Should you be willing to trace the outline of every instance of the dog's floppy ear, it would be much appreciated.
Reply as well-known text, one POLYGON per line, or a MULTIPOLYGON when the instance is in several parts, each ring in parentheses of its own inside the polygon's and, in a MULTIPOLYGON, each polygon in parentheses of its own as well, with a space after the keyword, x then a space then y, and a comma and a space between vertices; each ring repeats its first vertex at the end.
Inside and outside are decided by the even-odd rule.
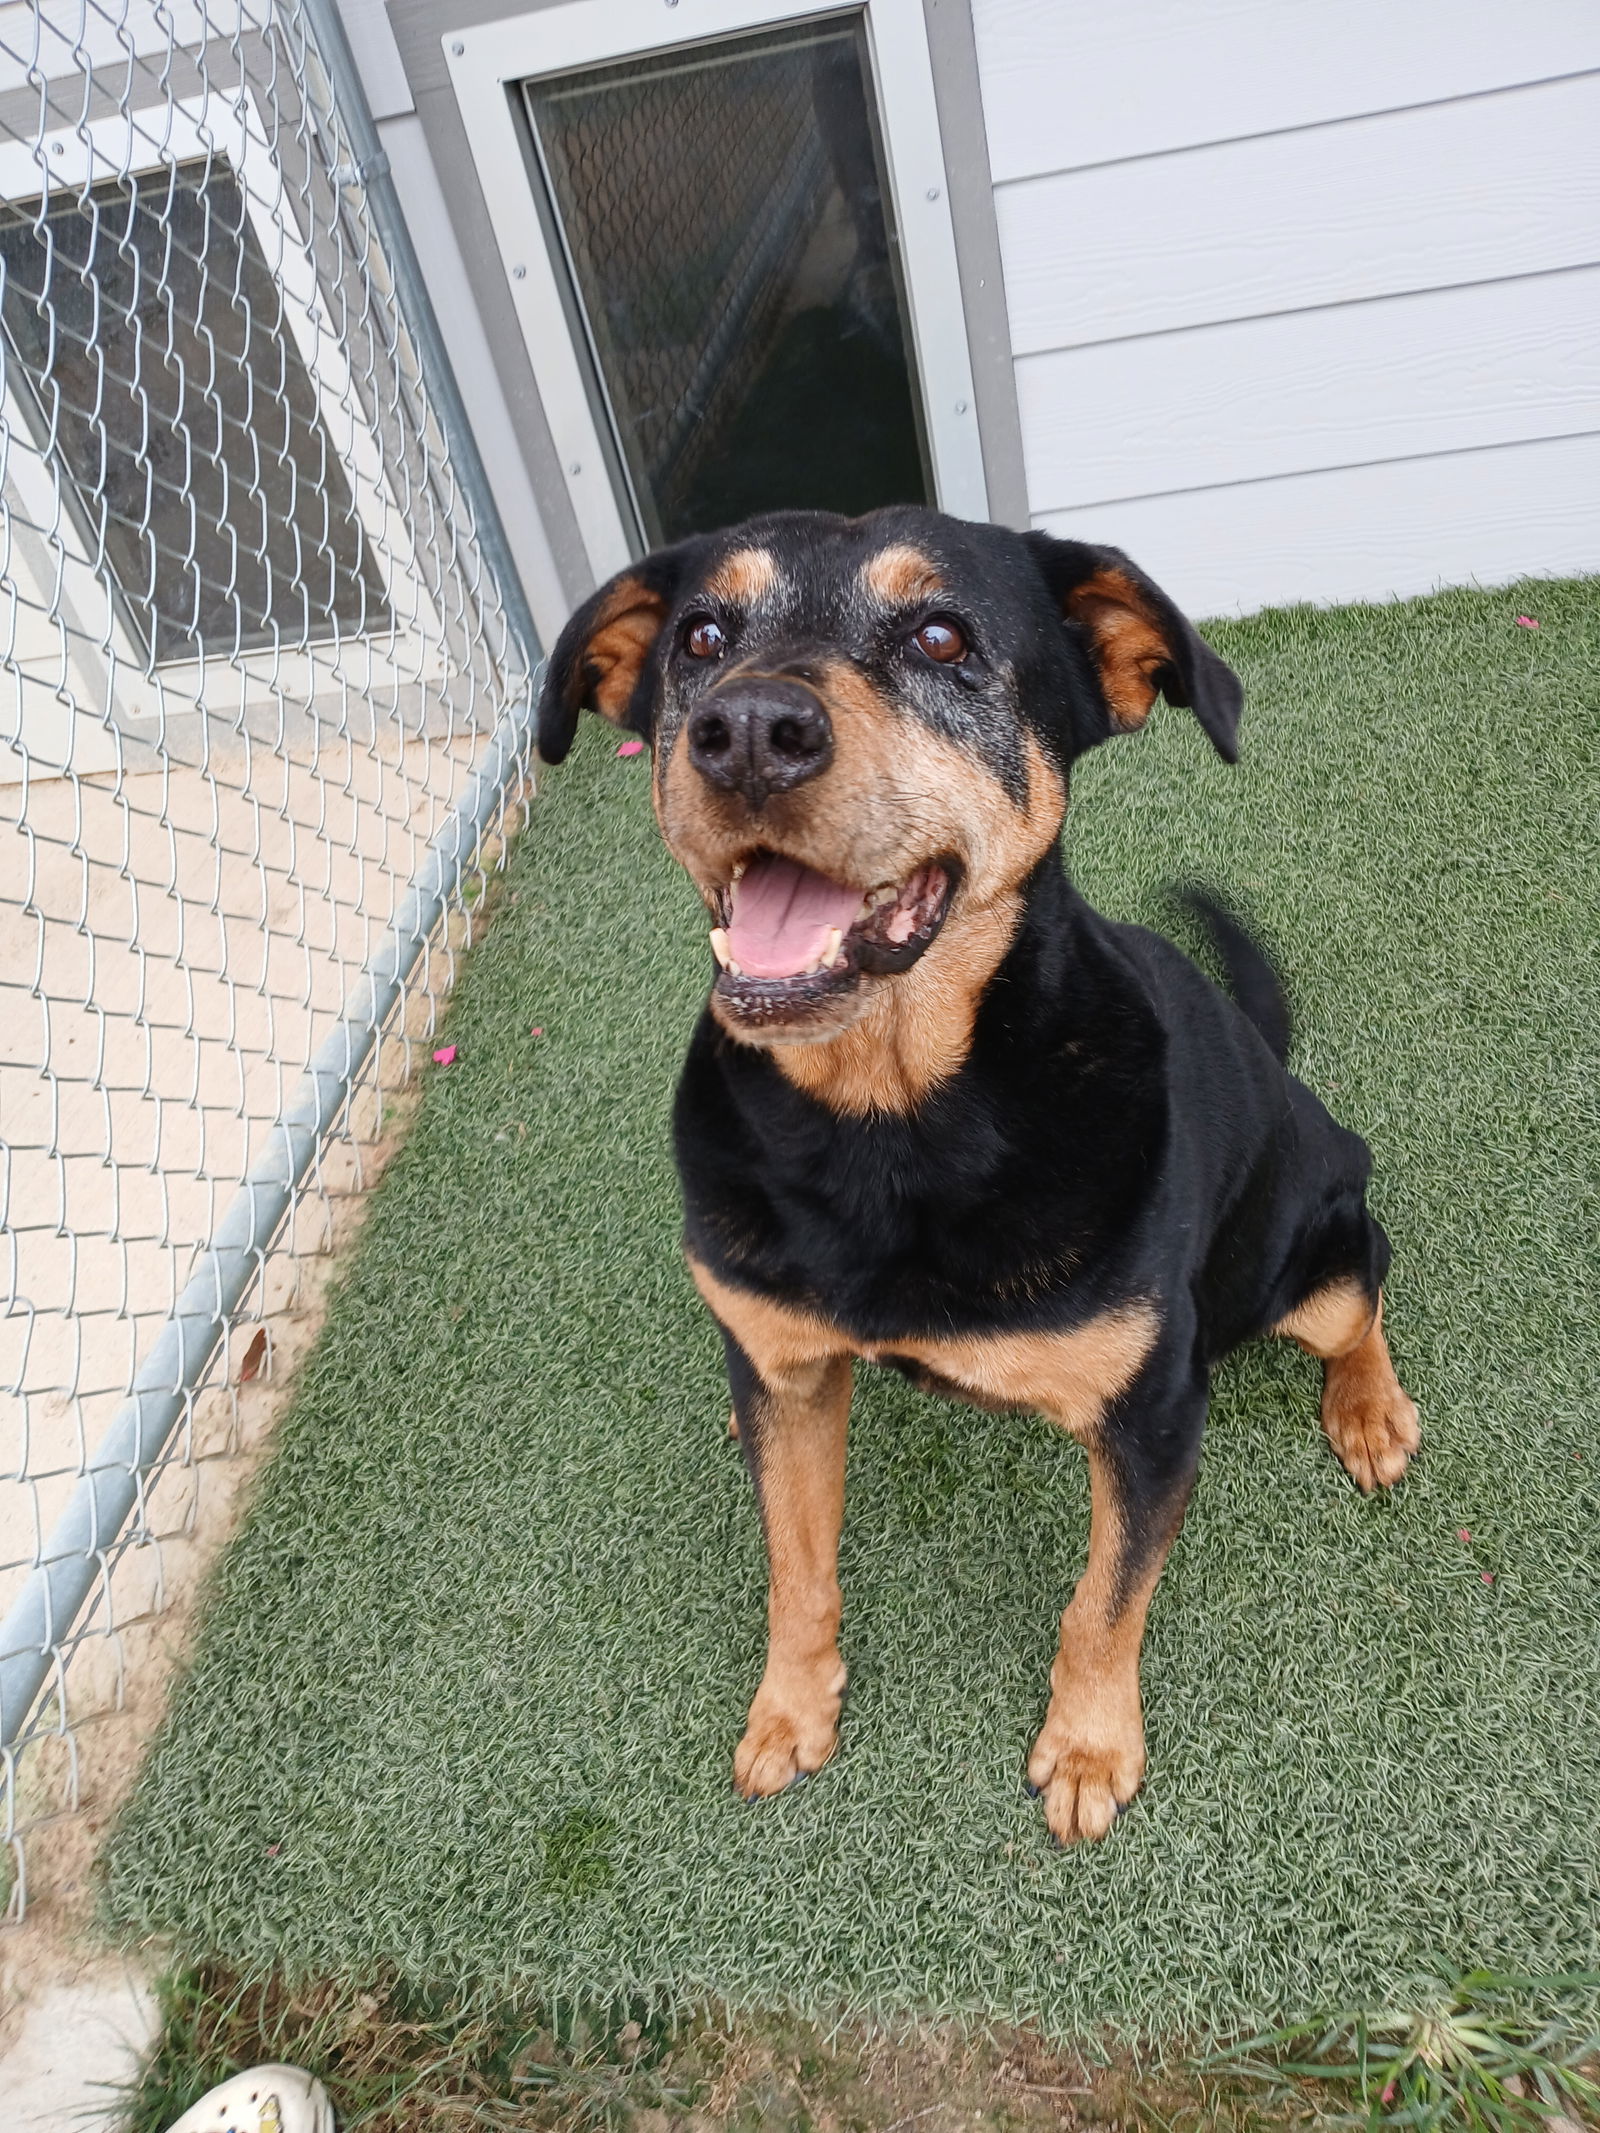
POLYGON ((560 764, 572 745, 580 712, 586 708, 650 741, 653 737, 655 691, 651 657, 697 544, 687 542, 655 553, 617 573, 578 608, 565 625, 547 664, 538 707, 537 742, 539 755, 546 764, 560 764))
POLYGON ((1224 760, 1237 761, 1237 733, 1243 698, 1242 683, 1159 588, 1118 549, 1065 540, 1034 531, 1024 537, 1066 622, 1078 629, 1094 669, 1109 722, 1103 730, 1083 737, 1086 746, 1115 732, 1141 728, 1158 692, 1175 706, 1190 708, 1224 760))

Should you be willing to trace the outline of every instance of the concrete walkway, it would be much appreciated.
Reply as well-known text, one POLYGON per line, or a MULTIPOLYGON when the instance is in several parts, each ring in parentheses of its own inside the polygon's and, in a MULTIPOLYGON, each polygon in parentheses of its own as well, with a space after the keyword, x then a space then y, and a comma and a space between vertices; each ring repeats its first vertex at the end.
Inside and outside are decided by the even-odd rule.
POLYGON ((112 2133, 119 2122, 117 2090, 132 2080, 140 2059, 155 2040, 159 2018, 148 1983, 124 1963, 106 1960, 69 1983, 51 1984, 32 1997, 0 2034, 0 2120, 7 2133, 112 2133))

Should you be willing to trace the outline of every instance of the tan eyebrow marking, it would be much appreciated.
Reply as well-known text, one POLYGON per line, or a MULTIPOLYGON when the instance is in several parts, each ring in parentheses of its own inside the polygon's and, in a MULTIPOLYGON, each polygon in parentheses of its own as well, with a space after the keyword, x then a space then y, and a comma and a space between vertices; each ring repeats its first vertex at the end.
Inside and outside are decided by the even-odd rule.
POLYGON ((861 570, 861 582, 867 591, 887 605, 905 605, 944 589, 944 580, 935 561, 909 544, 896 544, 870 557, 861 570))
POLYGON ((758 548, 745 548, 733 552, 719 563, 706 581, 704 589, 711 597, 746 607, 752 606, 776 590, 781 582, 781 575, 771 552, 758 548))

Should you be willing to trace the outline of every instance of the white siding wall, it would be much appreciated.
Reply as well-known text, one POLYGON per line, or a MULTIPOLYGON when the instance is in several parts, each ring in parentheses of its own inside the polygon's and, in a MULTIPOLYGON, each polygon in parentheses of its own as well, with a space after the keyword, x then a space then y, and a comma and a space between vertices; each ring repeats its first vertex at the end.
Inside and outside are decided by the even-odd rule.
POLYGON ((1528 573, 1600 570, 1600 0, 1178 0, 973 0, 1033 523, 1124 546, 1193 613, 1239 612, 1278 601, 1375 598, 1528 573))

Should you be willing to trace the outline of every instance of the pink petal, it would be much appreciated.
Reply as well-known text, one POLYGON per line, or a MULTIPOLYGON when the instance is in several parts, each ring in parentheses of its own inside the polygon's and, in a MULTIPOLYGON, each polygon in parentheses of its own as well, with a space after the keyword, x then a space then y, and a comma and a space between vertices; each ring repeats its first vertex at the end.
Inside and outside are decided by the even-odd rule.
POLYGON ((457 1057, 458 1048, 454 1043, 435 1049, 432 1055, 433 1061, 436 1065, 448 1066, 454 1063, 457 1057))
POLYGON ((1458 1529, 1457 1537, 1459 1541, 1465 1544, 1470 1544, 1471 1540, 1471 1534, 1466 1528, 1458 1529))
POLYGON ((1519 615, 1514 618, 1516 626, 1532 629, 1537 629, 1541 626, 1538 621, 1526 615, 1519 615))
POLYGON ((1380 2101, 1387 2106, 1394 2098, 1394 2084, 1390 2083, 1383 2089, 1380 2101))
POLYGON ((618 746, 615 752, 618 757, 627 758, 636 756, 644 752, 644 743, 636 739, 623 742, 618 746))
POLYGON ((1495 1581, 1494 1574, 1486 1571, 1479 1574, 1481 1581, 1487 1585, 1492 1585, 1495 1581))
POLYGON ((545 1033, 543 1026, 532 1026, 529 1032, 530 1036, 534 1038, 541 1038, 545 1033))

